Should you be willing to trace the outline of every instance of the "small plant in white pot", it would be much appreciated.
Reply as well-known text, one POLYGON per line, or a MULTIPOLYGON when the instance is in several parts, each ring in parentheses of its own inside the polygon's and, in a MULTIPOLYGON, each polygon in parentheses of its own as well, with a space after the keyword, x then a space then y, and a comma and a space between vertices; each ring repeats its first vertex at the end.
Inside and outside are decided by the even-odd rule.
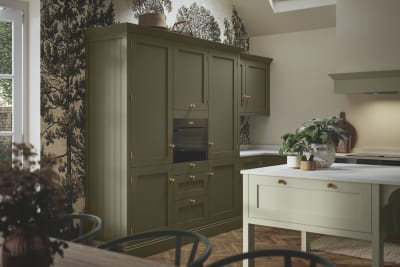
POLYGON ((304 140, 304 136, 296 130, 296 132, 294 133, 287 133, 285 134, 281 137, 283 141, 281 146, 279 150, 279 154, 288 156, 287 157, 287 166, 291 168, 299 168, 300 166, 301 156, 304 152, 308 150, 308 147, 304 140))

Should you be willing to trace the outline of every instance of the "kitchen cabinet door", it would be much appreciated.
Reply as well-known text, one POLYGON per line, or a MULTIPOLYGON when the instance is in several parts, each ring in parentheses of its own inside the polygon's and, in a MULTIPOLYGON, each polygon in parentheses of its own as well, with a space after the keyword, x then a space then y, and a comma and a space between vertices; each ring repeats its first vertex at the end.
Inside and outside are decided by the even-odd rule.
POLYGON ((272 59, 252 55, 242 54, 240 61, 240 69, 241 79, 240 84, 241 88, 241 114, 246 115, 269 115, 270 109, 270 68, 269 66, 272 59))
POLYGON ((180 44, 176 43, 174 50, 174 86, 173 84, 174 92, 174 109, 177 110, 193 111, 202 110, 208 110, 208 64, 207 60, 208 54, 208 50, 205 48, 180 44))
POLYGON ((172 46, 170 42, 164 40, 146 37, 134 36, 131 40, 131 57, 129 63, 129 73, 130 114, 129 118, 130 126, 130 132, 129 137, 131 166, 136 167, 172 163, 172 150, 169 145, 172 144, 172 87, 172 46))
POLYGON ((171 209, 173 187, 170 182, 170 178, 172 174, 172 165, 137 168, 131 168, 131 182, 128 203, 128 219, 130 222, 130 232, 134 233, 167 227, 172 225, 172 217, 173 213, 171 209))
POLYGON ((238 193, 240 185, 239 168, 236 159, 219 159, 210 161, 210 173, 208 185, 209 207, 209 222, 213 222, 235 217, 240 213, 239 209, 241 200, 238 193))
POLYGON ((226 158, 238 158, 239 154, 239 123, 237 93, 237 77, 238 59, 237 55, 215 51, 210 52, 210 88, 209 111, 209 159, 226 158))

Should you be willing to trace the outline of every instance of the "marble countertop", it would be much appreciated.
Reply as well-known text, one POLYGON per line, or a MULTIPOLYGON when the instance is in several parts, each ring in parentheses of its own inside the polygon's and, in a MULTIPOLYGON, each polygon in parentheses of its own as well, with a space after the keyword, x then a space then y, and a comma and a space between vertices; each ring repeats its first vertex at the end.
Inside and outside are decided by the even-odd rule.
POLYGON ((379 184, 400 185, 400 167, 394 166, 368 165, 361 164, 335 163, 329 168, 319 169, 312 171, 306 171, 299 169, 288 168, 286 164, 281 165, 246 170, 242 170, 241 174, 276 176, 277 177, 285 177, 314 179, 332 181, 356 182, 363 183, 379 184))

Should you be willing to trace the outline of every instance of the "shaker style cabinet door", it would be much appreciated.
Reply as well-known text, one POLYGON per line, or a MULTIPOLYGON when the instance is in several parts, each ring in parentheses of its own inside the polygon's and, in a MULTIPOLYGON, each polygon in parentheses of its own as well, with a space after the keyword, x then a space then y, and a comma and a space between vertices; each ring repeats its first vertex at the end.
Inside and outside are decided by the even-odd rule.
POLYGON ((209 116, 209 159, 224 158, 237 158, 239 155, 239 129, 238 127, 239 123, 237 93, 237 67, 238 59, 237 55, 215 51, 210 52, 210 85, 209 116))
POLYGON ((174 109, 177 110, 193 111, 200 110, 208 110, 208 65, 207 60, 208 50, 204 48, 179 44, 175 44, 174 53, 174 82, 173 86, 174 90, 174 109))
POLYGON ((130 114, 129 119, 130 129, 128 139, 130 146, 130 159, 133 167, 172 163, 172 150, 171 146, 172 142, 172 96, 171 92, 172 84, 172 46, 168 41, 148 38, 137 36, 133 36, 131 40, 131 55, 128 67, 129 67, 128 75, 129 79, 130 114))
POLYGON ((269 115, 270 109, 270 70, 269 65, 272 60, 268 58, 241 54, 240 67, 241 80, 240 84, 241 96, 241 114, 246 115, 269 115))

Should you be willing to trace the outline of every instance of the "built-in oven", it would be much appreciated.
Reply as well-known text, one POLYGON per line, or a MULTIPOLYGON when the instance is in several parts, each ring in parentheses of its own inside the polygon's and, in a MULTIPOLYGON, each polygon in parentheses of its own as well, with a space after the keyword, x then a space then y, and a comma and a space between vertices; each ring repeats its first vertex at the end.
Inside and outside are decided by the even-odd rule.
POLYGON ((208 119, 186 119, 178 118, 173 120, 173 144, 174 142, 173 161, 174 163, 196 161, 208 160, 208 119))

